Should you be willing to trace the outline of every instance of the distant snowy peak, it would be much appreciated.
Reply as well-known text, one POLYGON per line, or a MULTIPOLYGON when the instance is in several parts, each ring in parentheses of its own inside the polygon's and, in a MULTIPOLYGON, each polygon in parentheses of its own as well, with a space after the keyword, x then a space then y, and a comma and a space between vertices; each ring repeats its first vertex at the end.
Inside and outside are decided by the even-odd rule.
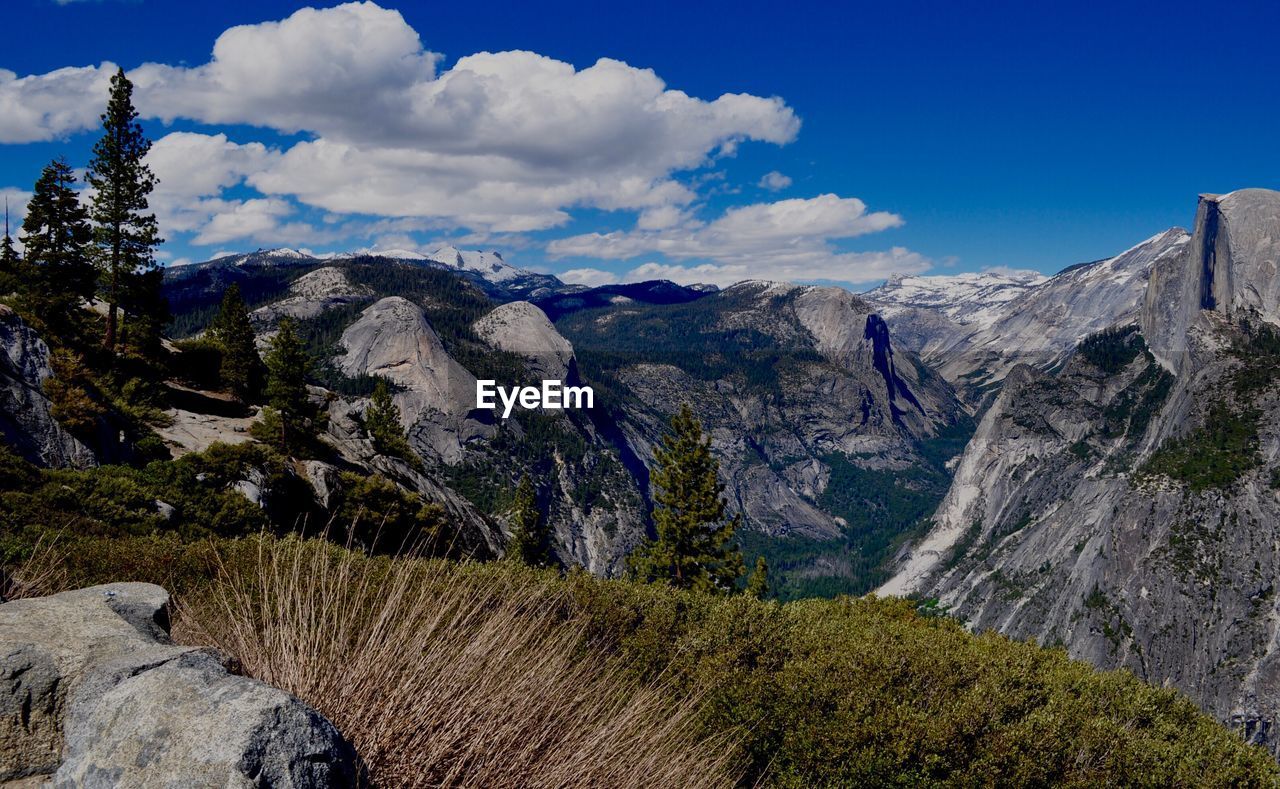
POLYGON ((497 283, 508 281, 523 276, 527 273, 506 263, 499 252, 465 251, 452 246, 444 246, 424 258, 451 268, 478 273, 487 280, 497 283))
POLYGON ((293 262, 311 259, 311 256, 293 248, 276 248, 272 249, 261 249, 251 252, 226 256, 220 259, 240 265, 247 263, 282 262, 293 262))
POLYGON ((1047 277, 1035 271, 989 271, 943 276, 894 275, 883 285, 864 293, 864 297, 882 307, 882 311, 891 312, 905 308, 921 308, 934 310, 963 325, 990 323, 998 317, 1000 307, 1018 298, 1031 289, 1047 281, 1047 277))

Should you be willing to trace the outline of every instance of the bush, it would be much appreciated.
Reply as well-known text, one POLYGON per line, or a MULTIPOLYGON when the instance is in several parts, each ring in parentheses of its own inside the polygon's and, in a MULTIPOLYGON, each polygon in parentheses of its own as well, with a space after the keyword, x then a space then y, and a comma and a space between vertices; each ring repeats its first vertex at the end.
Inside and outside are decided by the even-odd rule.
POLYGON ((142 468, 112 465, 85 470, 40 470, 9 453, 0 451, 0 481, 5 482, 0 498, 0 533, 30 543, 43 534, 134 536, 171 531, 187 541, 209 536, 238 536, 266 530, 281 532, 298 527, 312 512, 313 493, 307 483, 291 473, 284 460, 266 447, 250 444, 233 445, 215 444, 202 453, 191 454, 174 461, 155 461, 142 468), (261 490, 261 507, 248 499, 236 487, 249 479, 261 490))
POLYGON ((637 681, 601 651, 583 647, 579 625, 556 614, 559 593, 553 577, 524 576, 517 581, 521 594, 513 595, 458 567, 435 563, 368 559, 321 543, 287 540, 260 544, 259 556, 222 574, 210 591, 181 607, 176 632, 187 643, 215 644, 237 656, 248 674, 294 693, 327 715, 354 744, 377 786, 535 787, 588 786, 724 786, 733 784, 731 737, 703 735, 697 717, 701 703, 669 692, 663 685, 637 681))
MULTIPOLYGON (((703 701, 696 716, 699 737, 666 742, 720 742, 748 785, 798 786, 1039 785, 1253 786, 1280 782, 1280 769, 1263 749, 1246 744, 1175 691, 1150 687, 1126 672, 1099 672, 1057 650, 987 634, 975 636, 945 617, 919 615, 910 601, 869 598, 766 603, 740 596, 721 598, 571 573, 568 578, 507 563, 469 564, 360 558, 328 545, 310 543, 363 585, 305 571, 297 607, 278 610, 315 615, 327 623, 352 622, 353 643, 318 637, 306 622, 274 622, 276 591, 232 585, 209 591, 213 577, 258 579, 262 567, 286 568, 291 549, 253 539, 186 544, 148 539, 85 541, 66 553, 70 584, 129 579, 166 583, 183 598, 210 640, 240 655, 252 672, 285 684, 313 671, 293 688, 335 718, 374 764, 424 766, 417 755, 445 716, 416 706, 412 695, 462 661, 479 661, 498 645, 483 618, 467 619, 470 611, 497 610, 517 630, 496 674, 524 690, 513 695, 495 678, 474 673, 475 662, 457 666, 461 675, 476 679, 475 695, 429 695, 459 712, 455 785, 466 785, 488 729, 486 693, 525 714, 524 695, 548 688, 547 699, 560 699, 560 686, 544 676, 526 685, 512 666, 531 659, 524 612, 531 610, 558 662, 566 631, 595 665, 606 654, 623 669, 611 683, 632 689, 660 679, 668 700, 688 694, 703 701), (365 618, 341 619, 353 599, 355 611, 386 610, 388 626, 411 647, 363 639, 365 618), (445 640, 438 644, 420 634, 422 612, 442 599, 436 630, 445 640), (388 704, 372 705, 368 694, 383 671, 388 704), (475 654, 453 639, 460 632, 479 633, 475 654), (375 721, 386 727, 384 739, 360 740, 375 721), (419 647, 434 658, 431 667, 416 663, 419 647), (736 732, 736 748, 718 739, 736 732), (232 602, 218 614, 217 599, 232 602)), ((495 744, 485 753, 505 766, 520 763, 526 752, 495 744)), ((575 719, 571 711, 546 711, 547 720, 575 719)), ((626 730, 650 742, 647 725, 626 730)))
POLYGON ((446 551, 452 542, 443 506, 427 502, 380 475, 360 475, 344 471, 341 475, 342 488, 334 510, 333 520, 338 528, 345 530, 347 543, 369 550, 397 552, 415 548, 433 553, 446 551))

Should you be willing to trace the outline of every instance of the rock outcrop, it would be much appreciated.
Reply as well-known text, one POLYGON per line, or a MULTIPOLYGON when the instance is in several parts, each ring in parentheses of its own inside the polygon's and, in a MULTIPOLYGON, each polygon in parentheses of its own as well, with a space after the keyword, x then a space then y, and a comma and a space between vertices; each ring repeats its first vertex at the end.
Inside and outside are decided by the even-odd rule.
POLYGON ((1253 318, 1280 325, 1280 231, 1280 192, 1261 189, 1244 189, 1224 196, 1201 194, 1196 217, 1195 230, 1186 253, 1179 258, 1179 265, 1162 267, 1154 274, 1142 306, 1141 326, 1154 355, 1170 370, 1179 371, 1187 362, 1186 334, 1202 311, 1211 311, 1232 320, 1253 318))
MULTIPOLYGON (((573 363, 573 347, 556 329, 541 309, 527 302, 518 301, 500 305, 474 323, 473 329, 479 337, 492 347, 519 355, 530 361, 530 372, 545 379, 568 380, 573 363)), ((499 382, 508 386, 519 382, 499 382)))
POLYGON ((1274 588, 1280 565, 1280 365, 1273 239, 1280 238, 1280 194, 1247 191, 1201 201, 1192 240, 1154 261, 1140 322, 1084 348, 1052 375, 1025 365, 1013 368, 967 447, 929 534, 901 552, 898 572, 879 592, 933 597, 971 627, 1065 646, 1072 656, 1105 668, 1126 667, 1148 682, 1178 686, 1212 714, 1280 755, 1280 610, 1274 588))
POLYGON ((285 298, 255 310, 251 314, 251 319, 259 329, 275 326, 281 318, 286 317, 302 320, 313 318, 336 307, 372 299, 372 292, 369 288, 352 284, 342 270, 335 267, 327 266, 312 271, 300 277, 289 286, 288 294, 285 298))
POLYGON ((92 450, 61 427, 53 416, 51 403, 44 392, 44 382, 53 375, 48 345, 8 306, 0 305, 0 439, 29 461, 47 467, 86 467, 96 465, 96 458, 92 450))
POLYGON ((55 787, 344 787, 357 785, 359 770, 355 752, 327 720, 285 691, 227 672, 224 658, 214 650, 173 645, 167 636, 169 594, 151 584, 119 583, 0 605, 0 668, 4 681, 0 698, 0 781, 46 782, 55 787))
POLYGON ((401 389, 393 396, 416 449, 425 456, 451 463, 460 459, 464 442, 492 434, 492 427, 468 416, 475 406, 476 378, 452 358, 418 306, 403 297, 386 297, 365 309, 358 320, 346 328, 339 342, 345 353, 336 359, 340 370, 350 376, 379 376, 387 379, 401 389))
MULTIPOLYGON (((1151 269, 1181 255, 1191 237, 1183 229, 1173 227, 1109 259, 1073 266, 1048 279, 1028 285, 1016 298, 990 303, 981 309, 981 318, 956 331, 951 305, 936 295, 932 300, 937 306, 887 310, 886 319, 894 335, 910 338, 910 347, 920 347, 921 359, 939 372, 971 408, 980 409, 989 403, 1006 375, 1021 363, 1045 370, 1059 369, 1082 338, 1109 326, 1136 320, 1141 310, 1151 269)), ((892 290, 879 295, 883 299, 892 295, 892 290)))

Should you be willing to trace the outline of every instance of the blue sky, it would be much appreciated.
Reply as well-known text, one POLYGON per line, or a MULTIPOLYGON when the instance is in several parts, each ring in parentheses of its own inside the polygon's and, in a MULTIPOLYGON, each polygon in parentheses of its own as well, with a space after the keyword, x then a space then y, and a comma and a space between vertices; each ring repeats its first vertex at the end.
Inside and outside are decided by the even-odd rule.
POLYGON ((1001 266, 1052 272, 1076 262, 1109 256, 1171 225, 1190 223, 1197 192, 1280 186, 1280 12, 1274 3, 1195 4, 892 3, 658 3, 636 4, 383 2, 337 8, 307 3, 9 0, 3 12, 8 35, 1 51, 0 184, 19 203, 45 161, 62 152, 77 166, 86 164, 107 61, 134 74, 164 184, 157 200, 172 260, 202 260, 218 252, 284 245, 326 251, 372 246, 428 249, 442 242, 502 251, 511 262, 593 282, 652 276, 725 283, 745 276, 870 284, 892 271, 949 273, 1001 266))

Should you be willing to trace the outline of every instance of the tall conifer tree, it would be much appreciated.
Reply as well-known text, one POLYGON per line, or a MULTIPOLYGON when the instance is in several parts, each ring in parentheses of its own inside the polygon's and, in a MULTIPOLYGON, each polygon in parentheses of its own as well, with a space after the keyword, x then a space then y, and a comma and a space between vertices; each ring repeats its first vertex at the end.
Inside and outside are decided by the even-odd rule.
POLYGON ((746 595, 762 600, 770 594, 769 570, 767 561, 764 556, 759 556, 756 561, 754 570, 748 580, 745 591, 746 595))
POLYGON ((266 390, 268 406, 256 432, 265 439, 276 441, 284 452, 308 442, 316 436, 320 427, 320 413, 311 402, 306 383, 312 367, 312 360, 296 330, 293 320, 286 318, 281 321, 265 359, 268 375, 266 390))
POLYGON ((511 536, 506 551, 507 557, 535 567, 550 566, 556 562, 551 549, 551 537, 544 518, 538 506, 535 488, 529 476, 525 475, 521 480, 516 490, 510 517, 511 536))
POLYGON ((395 404, 386 381, 379 378, 370 399, 370 404, 363 414, 363 422, 366 433, 372 441, 375 451, 380 454, 400 457, 411 461, 414 456, 406 438, 404 430, 400 424, 401 412, 395 404))
POLYGON ((143 318, 145 326, 158 320, 148 314, 164 303, 159 295, 160 278, 150 273, 155 269, 154 248, 162 242, 154 214, 148 213, 148 198, 157 182, 144 160, 151 146, 137 120, 138 114, 132 103, 133 86, 121 68, 112 79, 107 110, 102 116, 103 135, 95 145, 87 179, 95 190, 91 214, 103 269, 103 287, 108 309, 104 346, 114 351, 119 338, 120 312, 124 308, 143 318))
POLYGON ((260 389, 263 373, 263 363, 255 346, 255 335, 238 283, 232 283, 225 293, 219 313, 210 329, 211 338, 221 346, 222 355, 220 377, 223 385, 240 400, 247 401, 260 389))
POLYGON ((95 272, 89 256, 93 236, 86 211, 79 201, 74 174, 65 160, 58 158, 45 167, 35 185, 22 228, 25 257, 18 285, 24 305, 45 331, 64 341, 73 342, 83 326, 81 301, 92 297, 95 286, 95 272))
POLYGON ((710 439, 703 434, 701 426, 686 404, 671 421, 671 431, 655 449, 655 462, 650 478, 654 488, 654 519, 657 536, 632 554, 631 564, 634 574, 644 580, 666 582, 673 586, 720 593, 732 591, 744 568, 741 553, 732 541, 741 516, 725 518, 726 502, 721 496, 724 487, 718 480, 719 463, 710 451, 710 439))

